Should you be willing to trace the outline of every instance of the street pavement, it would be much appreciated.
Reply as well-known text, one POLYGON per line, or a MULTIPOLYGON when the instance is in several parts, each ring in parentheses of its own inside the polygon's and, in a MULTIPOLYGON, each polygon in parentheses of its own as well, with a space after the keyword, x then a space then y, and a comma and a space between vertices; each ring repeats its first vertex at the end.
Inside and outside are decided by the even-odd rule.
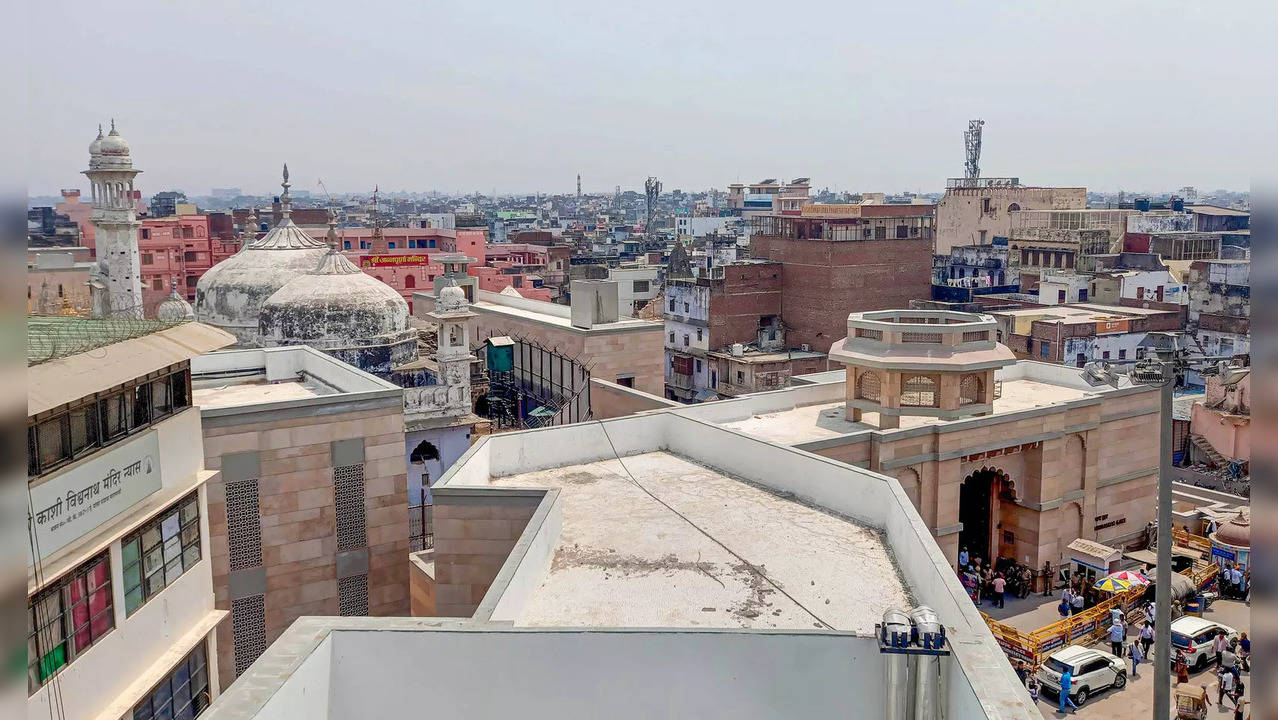
MULTIPOLYGON (((1081 719, 1146 720, 1152 716, 1154 670, 1151 659, 1140 665, 1138 678, 1129 677, 1126 687, 1121 690, 1107 690, 1091 698, 1074 716, 1081 719)), ((1060 619, 1057 609, 1059 592, 1047 597, 1037 594, 1023 598, 1008 598, 1003 609, 984 602, 980 609, 993 618, 1024 631, 1036 630, 1060 619)), ((1228 600, 1216 600, 1203 616, 1251 635, 1251 607, 1245 603, 1228 600)), ((1234 705, 1226 698, 1223 708, 1216 705, 1217 685, 1213 670, 1209 668, 1199 673, 1190 673, 1190 684, 1206 685, 1211 703, 1208 713, 1209 720, 1233 718, 1234 705)), ((1039 706, 1043 717, 1053 719, 1066 717, 1058 711, 1057 698, 1045 694, 1040 697, 1039 706)), ((1244 672, 1242 678, 1245 685, 1244 701, 1249 701, 1252 693, 1250 673, 1244 672)), ((1109 645, 1106 641, 1092 647, 1109 652, 1109 645)), ((1126 663, 1130 670, 1130 659, 1126 663)))

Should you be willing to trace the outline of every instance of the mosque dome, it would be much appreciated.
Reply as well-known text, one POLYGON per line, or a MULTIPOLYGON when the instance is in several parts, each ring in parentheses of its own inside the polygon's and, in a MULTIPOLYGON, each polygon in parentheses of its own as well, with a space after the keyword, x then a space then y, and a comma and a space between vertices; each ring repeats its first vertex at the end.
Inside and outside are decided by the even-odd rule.
POLYGON ((263 340, 267 345, 307 344, 320 349, 344 349, 401 344, 414 335, 408 328, 408 306, 398 292, 381 281, 364 273, 339 252, 334 220, 330 220, 328 250, 312 270, 289 281, 265 301, 260 312, 260 329, 263 340))
POLYGON ((157 305, 156 318, 163 321, 176 322, 194 319, 194 312, 192 306, 185 299, 178 295, 175 278, 171 283, 171 293, 157 305))
POLYGON ((332 248, 311 272, 297 277, 282 286, 263 303, 260 315, 260 330, 264 342, 269 345, 307 344, 319 348, 347 348, 395 343, 407 330, 408 306, 398 292, 381 281, 364 273, 336 250, 332 248))
POLYGON ((196 291, 196 316, 199 321, 230 332, 236 336, 239 346, 261 346, 260 317, 263 304, 275 293, 291 281, 314 270, 328 252, 325 243, 309 236, 289 218, 287 169, 285 175, 285 191, 281 198, 283 219, 262 238, 246 242, 238 253, 212 267, 198 281, 196 291))

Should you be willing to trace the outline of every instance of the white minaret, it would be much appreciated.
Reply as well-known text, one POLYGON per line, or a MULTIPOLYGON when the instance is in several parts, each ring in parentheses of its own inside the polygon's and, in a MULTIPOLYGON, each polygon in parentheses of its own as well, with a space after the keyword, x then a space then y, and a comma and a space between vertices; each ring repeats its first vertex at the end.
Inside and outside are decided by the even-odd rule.
POLYGON ((90 146, 90 168, 83 173, 90 179, 92 190, 92 211, 91 220, 95 227, 96 247, 98 263, 98 279, 105 297, 94 299, 95 314, 129 314, 142 317, 142 298, 139 251, 137 237, 141 223, 137 220, 133 197, 134 179, 140 171, 133 169, 129 145, 118 133, 112 120, 110 132, 104 136, 100 126, 97 138, 90 146))
POLYGON ((477 315, 469 310, 463 289, 454 284, 442 288, 437 297, 434 311, 426 314, 427 318, 434 322, 437 328, 437 346, 436 359, 440 385, 447 387, 447 401, 443 410, 445 416, 466 414, 471 409, 470 365, 474 357, 470 354, 467 321, 477 315))

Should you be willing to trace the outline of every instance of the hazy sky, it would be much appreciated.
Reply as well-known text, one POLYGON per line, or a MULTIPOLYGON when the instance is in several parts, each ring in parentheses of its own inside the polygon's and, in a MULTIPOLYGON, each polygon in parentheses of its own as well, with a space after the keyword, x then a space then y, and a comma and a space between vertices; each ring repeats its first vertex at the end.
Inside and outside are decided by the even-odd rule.
POLYGON ((666 188, 701 189, 768 177, 812 176, 814 186, 851 190, 939 190, 963 169, 962 133, 969 117, 986 119, 982 174, 1018 176, 1029 184, 1081 185, 1100 190, 1155 190, 1181 187, 1246 189, 1259 147, 1273 145, 1274 93, 1253 93, 1249 80, 1278 17, 1278 4, 1193 2, 802 2, 470 2, 185 2, 133 0, 122 3, 43 2, 30 4, 29 106, 28 185, 32 195, 80 185, 97 124, 113 117, 132 147, 144 195, 175 187, 200 195, 213 186, 238 186, 250 192, 278 192, 280 163, 288 161, 296 188, 318 192, 318 177, 335 193, 382 189, 567 192, 580 172, 586 192, 641 187, 645 175, 658 175, 666 188))

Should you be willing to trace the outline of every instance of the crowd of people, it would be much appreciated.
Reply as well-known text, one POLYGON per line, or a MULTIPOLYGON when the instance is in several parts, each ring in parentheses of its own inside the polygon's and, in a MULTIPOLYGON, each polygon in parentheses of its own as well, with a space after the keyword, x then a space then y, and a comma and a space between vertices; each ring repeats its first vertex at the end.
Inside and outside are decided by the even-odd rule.
POLYGON ((996 570, 990 561, 979 556, 971 555, 966 547, 961 547, 958 557, 958 571, 960 579, 972 600, 978 606, 987 601, 993 606, 1001 608, 1005 607, 1008 579, 1004 573, 996 570))

